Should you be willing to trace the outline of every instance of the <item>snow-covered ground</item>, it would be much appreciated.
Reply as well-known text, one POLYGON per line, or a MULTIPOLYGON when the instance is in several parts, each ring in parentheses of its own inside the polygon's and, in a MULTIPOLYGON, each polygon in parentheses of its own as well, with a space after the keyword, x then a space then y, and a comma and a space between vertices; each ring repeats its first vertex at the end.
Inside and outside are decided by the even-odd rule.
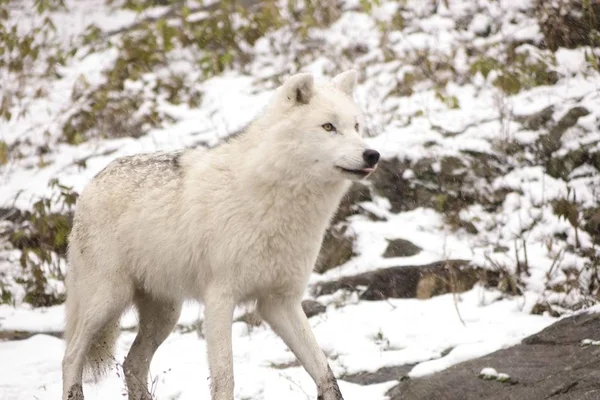
MULTIPOLYGON (((460 362, 518 343, 521 339, 542 329, 554 321, 551 317, 530 315, 525 311, 532 306, 526 301, 535 297, 526 295, 524 299, 498 299, 499 295, 477 287, 459 296, 458 305, 464 326, 457 315, 452 295, 439 296, 429 300, 394 300, 362 303, 349 298, 341 302, 333 296, 319 299, 328 304, 326 313, 313 317, 310 321, 320 345, 329 357, 334 373, 338 376, 366 371, 373 372, 384 366, 415 364, 408 376, 417 377, 438 371, 460 362)), ((286 367, 294 360, 294 356, 271 330, 263 325, 249 330, 245 322, 235 322, 233 328, 234 359, 236 379, 236 399, 294 399, 303 400, 316 398, 316 389, 307 373, 299 366, 286 367)), ((0 342, 0 399, 57 399, 61 392, 61 360, 64 347, 62 340, 41 333, 23 341, 0 342)), ((207 382, 208 370, 205 354, 205 342, 194 328, 191 332, 181 333, 194 326, 201 309, 191 303, 185 308, 178 328, 158 350, 151 367, 151 374, 157 399, 210 399, 207 382)), ((45 310, 14 309, 4 305, 0 310, 0 321, 3 329, 16 329, 58 331, 62 329, 63 307, 59 306, 45 310)), ((108 378, 96 385, 89 383, 83 387, 90 399, 116 398, 125 391, 120 369, 117 365, 108 378)), ((397 381, 367 386, 342 381, 340 385, 346 400, 385 399, 385 393, 397 381)), ((123 333, 119 342, 116 360, 122 361, 136 334, 128 331, 123 333)), ((135 322, 134 315, 127 315, 123 321, 124 327, 131 327, 135 322)))
MULTIPOLYGON (((580 168, 572 172, 568 181, 553 178, 525 154, 524 159, 504 158, 515 167, 489 184, 481 182, 482 190, 511 189, 498 212, 490 212, 475 204, 461 211, 461 218, 473 222, 479 234, 450 230, 441 213, 427 207, 393 214, 386 198, 378 198, 363 207, 383 220, 373 221, 359 214, 350 220, 357 255, 343 265, 311 278, 311 283, 394 265, 418 265, 451 258, 469 259, 479 266, 502 265, 514 271, 517 253, 523 259, 526 248, 530 272, 523 295, 512 298, 479 286, 458 296, 444 295, 425 300, 358 301, 355 295, 340 293, 315 299, 327 305, 327 312, 310 319, 318 340, 328 356, 337 377, 394 365, 415 364, 409 375, 419 377, 514 344, 556 321, 550 316, 529 314, 536 303, 550 300, 573 303, 582 300, 577 293, 547 293, 548 281, 563 281, 561 266, 584 271, 587 259, 566 249, 576 243, 572 225, 552 213, 551 201, 575 191, 582 208, 599 204, 600 173, 580 168), (424 250, 408 258, 382 258, 388 239, 406 238, 424 250), (567 235, 564 241, 553 240, 555 234, 567 235), (499 247, 510 249, 502 253, 494 250, 499 247)), ((401 8, 397 1, 383 1, 368 14, 361 11, 357 1, 346 1, 342 16, 328 28, 310 30, 309 39, 320 44, 320 51, 304 57, 302 68, 324 78, 351 66, 362 73, 356 97, 367 113, 372 137, 367 140, 386 157, 413 160, 461 155, 468 151, 500 156, 497 142, 532 143, 544 132, 528 130, 515 120, 553 105, 552 121, 559 121, 575 104, 591 111, 564 134, 558 155, 585 145, 600 146, 597 122, 600 117, 600 76, 586 64, 586 49, 558 50, 553 63, 559 78, 555 85, 534 87, 512 96, 503 95, 492 83, 494 72, 485 77, 478 71, 466 82, 445 84, 444 96, 457 102, 459 108, 448 106, 428 79, 415 83, 410 95, 394 95, 396 85, 419 72, 418 57, 426 53, 430 59, 449 63, 458 75, 468 76, 472 62, 466 48, 485 49, 494 58, 505 41, 540 42, 540 29, 529 11, 534 1, 451 1, 448 10, 442 1, 434 15, 424 0, 408 0, 401 8), (377 25, 388 20, 402 9, 405 27, 382 34, 377 25), (336 57, 359 44, 367 50, 350 62, 336 57), (468 15, 473 17, 468 25, 459 29, 458 21, 468 15), (382 36, 395 57, 384 56, 382 36), (492 26, 489 37, 479 34, 492 26)), ((20 140, 23 157, 0 167, 0 207, 16 206, 26 210, 37 197, 53 193, 47 182, 54 178, 78 191, 111 160, 124 155, 202 145, 213 146, 248 123, 266 105, 273 87, 270 78, 295 72, 293 53, 305 48, 301 39, 290 36, 290 30, 286 26, 257 41, 245 73, 233 70, 201 82, 193 65, 182 56, 169 67, 184 74, 203 94, 200 108, 172 104, 159 97, 158 108, 175 120, 138 138, 92 139, 76 146, 56 142, 72 109, 71 91, 82 74, 92 86, 103 82, 102 71, 111 66, 117 56, 114 47, 90 54, 84 46, 60 70, 61 78, 42 78, 35 84, 44 87, 47 96, 28 96, 22 106, 30 108, 27 116, 0 122, 0 139, 10 145, 20 140), (41 169, 36 146, 52 144, 41 169), (86 159, 86 169, 77 162, 86 159)), ((305 371, 291 363, 294 357, 267 326, 250 329, 241 321, 233 327, 237 399, 315 399, 315 388, 305 371)), ((0 399, 55 399, 60 397, 63 341, 40 333, 26 340, 0 342, 0 399)), ((158 351, 151 367, 157 399, 209 398, 204 340, 193 327, 202 314, 202 307, 191 303, 184 311, 178 328, 158 351)), ((142 18, 136 13, 109 7, 101 0, 66 0, 69 13, 55 13, 58 41, 74 41, 91 22, 110 32, 142 18)), ((16 306, 0 305, 0 330, 62 331, 63 306, 35 310, 18 301, 16 306)), ((125 394, 119 366, 135 334, 125 330, 119 342, 116 367, 110 377, 96 385, 89 383, 83 388, 90 399, 107 399, 125 394)), ((346 399, 382 399, 395 381, 365 387, 343 381, 339 384, 346 399)), ((0 270, 8 276, 18 276, 20 269, 16 252, 3 252, 0 270)), ((154 71, 144 76, 143 83, 129 81, 131 88, 146 90, 163 71, 154 71)), ((20 21, 36 21, 39 17, 29 11, 27 1, 13 12, 20 21)), ((580 246, 594 248, 590 236, 579 230, 580 246)), ((122 322, 125 328, 135 327, 135 316, 127 315, 122 322)), ((538 50, 529 49, 532 57, 541 57, 538 50)), ((157 7, 151 15, 165 11, 157 7)))

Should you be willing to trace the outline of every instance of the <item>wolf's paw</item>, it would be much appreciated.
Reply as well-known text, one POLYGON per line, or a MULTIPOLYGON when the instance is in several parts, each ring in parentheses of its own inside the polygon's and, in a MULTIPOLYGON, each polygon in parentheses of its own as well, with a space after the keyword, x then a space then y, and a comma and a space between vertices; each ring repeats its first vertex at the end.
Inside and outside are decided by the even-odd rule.
POLYGON ((317 399, 320 400, 344 400, 340 391, 336 383, 335 387, 332 387, 328 390, 324 392, 319 394, 317 399))
POLYGON ((82 389, 82 385, 80 384, 76 384, 72 385, 68 392, 67 396, 67 400, 84 400, 83 390, 82 389))

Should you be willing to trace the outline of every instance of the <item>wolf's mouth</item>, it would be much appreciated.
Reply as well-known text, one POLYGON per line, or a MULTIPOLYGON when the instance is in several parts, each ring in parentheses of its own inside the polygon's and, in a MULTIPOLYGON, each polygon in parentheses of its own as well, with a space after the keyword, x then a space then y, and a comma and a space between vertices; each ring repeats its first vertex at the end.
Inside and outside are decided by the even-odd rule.
POLYGON ((343 167, 337 166, 335 167, 337 168, 343 172, 357 176, 361 177, 365 177, 369 175, 375 171, 377 167, 377 166, 369 168, 355 169, 348 169, 343 167))

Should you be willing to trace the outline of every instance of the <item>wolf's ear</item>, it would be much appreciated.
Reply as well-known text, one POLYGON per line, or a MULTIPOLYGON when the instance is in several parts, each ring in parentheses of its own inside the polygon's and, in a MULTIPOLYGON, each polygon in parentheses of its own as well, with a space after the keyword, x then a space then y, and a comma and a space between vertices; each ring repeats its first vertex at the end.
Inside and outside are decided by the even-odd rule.
POLYGON ((357 82, 357 77, 358 75, 356 70, 352 69, 344 72, 334 77, 332 81, 334 86, 343 92, 350 96, 352 96, 354 92, 357 82))
POLYGON ((298 104, 308 104, 312 96, 313 96, 314 80, 312 75, 308 73, 300 73, 292 76, 286 80, 282 86, 285 95, 290 102, 295 105, 298 104))

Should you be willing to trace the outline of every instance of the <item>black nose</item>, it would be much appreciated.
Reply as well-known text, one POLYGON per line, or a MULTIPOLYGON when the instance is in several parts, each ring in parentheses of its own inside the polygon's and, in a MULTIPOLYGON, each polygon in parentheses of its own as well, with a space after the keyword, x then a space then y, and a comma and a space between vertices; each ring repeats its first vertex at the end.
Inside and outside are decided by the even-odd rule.
POLYGON ((380 153, 376 151, 371 149, 368 149, 363 152, 363 158, 366 163, 369 167, 374 167, 378 162, 380 157, 380 153))

